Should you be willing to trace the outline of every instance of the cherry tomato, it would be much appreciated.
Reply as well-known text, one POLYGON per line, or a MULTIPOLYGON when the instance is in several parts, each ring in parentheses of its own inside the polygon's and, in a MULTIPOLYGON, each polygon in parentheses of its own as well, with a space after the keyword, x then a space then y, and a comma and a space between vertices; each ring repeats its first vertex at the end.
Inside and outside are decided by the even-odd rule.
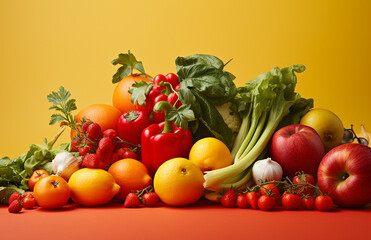
POLYGON ((71 143, 71 152, 78 152, 79 150, 79 148, 80 140, 76 139, 73 139, 71 143))
POLYGON ((175 102, 176 103, 175 107, 178 108, 183 104, 178 100, 178 95, 174 92, 173 92, 169 94, 167 98, 167 101, 174 106, 175 102))
POLYGON ((333 208, 333 201, 331 197, 330 196, 320 195, 316 197, 315 201, 315 205, 318 210, 323 211, 331 211, 333 208))
POLYGON ((268 183, 270 184, 266 184, 261 187, 260 190, 261 195, 267 195, 267 192, 271 191, 273 195, 273 196, 276 200, 278 204, 280 200, 280 194, 279 189, 278 189, 276 184, 272 183, 268 183))
POLYGON ((314 197, 310 196, 308 197, 304 197, 301 199, 301 203, 302 207, 306 210, 313 210, 315 207, 315 201, 314 197))
POLYGON ((276 199, 272 196, 266 195, 262 195, 258 200, 258 206, 261 210, 268 211, 273 210, 275 208, 276 204, 276 199))
POLYGON ((170 83, 174 89, 179 83, 178 76, 176 74, 172 73, 168 73, 166 76, 166 81, 170 83))
POLYGON ((299 195, 292 193, 286 193, 285 195, 284 193, 281 200, 283 208, 289 210, 295 210, 300 208, 301 204, 301 200, 299 195))
POLYGON ((47 176, 49 176, 49 173, 46 171, 41 169, 39 170, 35 170, 30 178, 28 182, 28 185, 31 190, 33 190, 36 183, 41 179, 47 176))
POLYGON ((136 152, 131 150, 127 148, 120 148, 117 153, 118 154, 118 158, 121 159, 130 158, 134 159, 138 159, 138 156, 136 152))
POLYGON ((153 82, 155 85, 159 85, 162 81, 167 82, 167 78, 163 75, 161 74, 159 74, 155 76, 153 80, 153 82))
POLYGON ((30 209, 34 208, 34 207, 36 204, 36 202, 34 198, 32 197, 25 197, 24 199, 23 197, 22 204, 23 202, 23 207, 26 209, 30 209))
POLYGON ((48 176, 43 178, 38 182, 36 184, 34 188, 34 193, 35 199, 39 206, 48 209, 56 209, 61 207, 67 203, 71 195, 71 192, 67 182, 62 177, 56 176, 48 176))
POLYGON ((79 152, 81 156, 84 156, 88 154, 89 153, 90 153, 91 148, 89 146, 85 146, 83 147, 79 147, 79 152))
MULTIPOLYGON (((293 183, 296 184, 301 184, 308 183, 312 185, 316 185, 316 183, 315 178, 311 175, 302 173, 297 175, 293 178, 293 183)), ((302 186, 304 187, 299 187, 298 192, 299 196, 302 196, 303 194, 308 195, 313 195, 314 191, 313 187, 309 186, 302 186)))
POLYGON ((22 194, 22 198, 30 197, 34 198, 34 196, 33 192, 29 191, 26 191, 26 192, 22 194))
POLYGON ((247 201, 246 194, 240 194, 237 198, 237 202, 236 202, 238 207, 241 208, 248 208, 249 206, 248 202, 247 201))
POLYGON ((257 210, 258 208, 258 198, 260 197, 260 193, 252 192, 247 192, 246 194, 246 198, 248 203, 253 209, 257 210))

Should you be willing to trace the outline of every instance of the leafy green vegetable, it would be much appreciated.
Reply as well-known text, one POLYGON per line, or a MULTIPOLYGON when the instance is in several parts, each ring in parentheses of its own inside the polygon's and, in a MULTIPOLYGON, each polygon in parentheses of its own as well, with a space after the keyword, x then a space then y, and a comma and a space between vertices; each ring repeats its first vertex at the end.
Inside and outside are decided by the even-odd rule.
POLYGON ((153 86, 150 82, 140 81, 136 81, 129 90, 129 92, 131 95, 131 102, 134 104, 138 103, 139 104, 143 106, 146 106, 146 98, 150 91, 152 90, 153 86))
POLYGON ((59 137, 64 131, 65 127, 63 127, 53 139, 52 141, 43 146, 31 144, 28 152, 12 160, 6 157, 0 159, 0 203, 6 203, 10 195, 15 191, 21 193, 28 189, 28 181, 31 176, 35 170, 42 169, 46 170, 50 175, 52 172, 51 162, 59 152, 65 151, 68 145, 64 144, 59 147, 55 149, 51 149, 59 137))
POLYGON ((224 168, 207 172, 205 176, 205 188, 212 190, 219 191, 227 186, 237 188, 245 186, 251 177, 251 165, 263 152, 266 148, 271 137, 279 125, 283 126, 287 124, 297 123, 301 116, 307 112, 313 105, 313 100, 302 99, 299 94, 294 91, 297 81, 295 72, 299 73, 305 70, 304 65, 294 65, 283 69, 275 68, 268 72, 260 75, 253 80, 246 83, 246 86, 238 89, 238 94, 235 99, 237 106, 236 107, 243 117, 241 128, 238 134, 232 150, 232 156, 234 160, 234 164, 224 168))
POLYGON ((49 125, 53 125, 53 124, 62 122, 66 122, 69 127, 74 128, 75 128, 75 118, 72 114, 72 111, 77 109, 77 107, 75 103, 76 99, 69 99, 71 95, 72 94, 68 91, 62 86, 61 85, 58 91, 59 92, 53 92, 47 96, 48 101, 52 103, 53 105, 48 109, 50 110, 54 109, 55 110, 62 113, 53 114, 49 123, 49 125))
POLYGON ((188 122, 191 121, 195 120, 194 113, 190 108, 190 105, 186 104, 188 105, 183 105, 176 109, 175 108, 167 112, 165 119, 167 121, 172 121, 178 127, 180 127, 184 129, 182 130, 187 130, 188 128, 188 122))
POLYGON ((220 114, 215 107, 215 105, 221 105, 232 100, 237 93, 237 89, 233 81, 235 78, 232 74, 223 70, 225 64, 216 56, 196 54, 191 56, 183 57, 178 57, 175 61, 180 82, 179 97, 182 104, 190 104, 195 116, 196 120, 189 123, 195 141, 204 137, 213 136, 221 140, 230 148, 232 144, 232 131, 227 125, 220 114))
POLYGON ((141 61, 137 61, 134 55, 129 50, 127 54, 122 53, 117 56, 119 57, 115 59, 110 62, 114 65, 118 64, 122 65, 113 76, 112 81, 114 84, 119 82, 124 78, 132 74, 133 69, 135 69, 145 75, 145 71, 143 65, 141 61))

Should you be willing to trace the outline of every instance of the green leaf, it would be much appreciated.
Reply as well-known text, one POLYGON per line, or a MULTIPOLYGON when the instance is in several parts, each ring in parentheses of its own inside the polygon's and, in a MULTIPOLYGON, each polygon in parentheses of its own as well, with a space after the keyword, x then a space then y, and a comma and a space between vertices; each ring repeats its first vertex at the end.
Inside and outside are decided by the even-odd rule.
POLYGON ((76 110, 77 108, 75 99, 68 99, 71 97, 71 93, 68 91, 62 86, 61 85, 58 91, 59 92, 52 92, 51 94, 47 95, 47 100, 53 104, 53 105, 49 107, 49 110, 54 110, 61 113, 53 114, 51 117, 49 124, 50 125, 64 121, 66 121, 71 128, 75 128, 75 118, 72 114, 72 111, 76 110))
POLYGON ((49 124, 50 125, 54 125, 52 124, 63 122, 61 121, 68 120, 60 114, 53 114, 51 117, 49 124))
POLYGON ((139 114, 133 111, 130 111, 128 115, 125 116, 126 120, 130 122, 133 121, 139 117, 139 114))
POLYGON ((186 57, 179 57, 175 60, 177 67, 178 75, 181 82, 181 86, 195 89, 215 105, 221 105, 232 100, 237 93, 237 89, 233 81, 235 78, 232 74, 223 70, 224 66, 223 62, 218 58, 214 56, 197 54, 186 57))
POLYGON ((188 104, 186 105, 182 104, 184 105, 181 106, 177 109, 171 110, 167 112, 166 117, 165 117, 167 121, 173 121, 176 126, 181 128, 186 131, 188 128, 188 122, 191 121, 196 120, 193 112, 188 104))
POLYGON ((139 104, 143 106, 146 106, 145 100, 146 102, 146 97, 149 93, 153 87, 153 86, 150 82, 140 81, 136 81, 129 90, 129 92, 131 95, 131 102, 134 104, 138 103, 139 104))
POLYGON ((110 62, 114 65, 118 64, 122 65, 113 76, 112 81, 114 84, 119 82, 124 78, 132 74, 133 69, 137 69, 140 73, 145 74, 145 71, 143 65, 141 61, 137 61, 134 55, 129 51, 127 52, 129 53, 125 54, 122 53, 117 56, 119 57, 115 59, 110 62))

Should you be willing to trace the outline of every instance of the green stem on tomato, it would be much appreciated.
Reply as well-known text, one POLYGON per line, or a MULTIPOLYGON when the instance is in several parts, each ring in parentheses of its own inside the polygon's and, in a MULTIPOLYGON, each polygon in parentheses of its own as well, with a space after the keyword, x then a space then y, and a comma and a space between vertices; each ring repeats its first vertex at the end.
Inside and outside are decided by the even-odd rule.
POLYGON ((172 133, 173 131, 172 126, 172 122, 167 120, 166 118, 167 112, 174 109, 174 106, 169 103, 170 102, 165 101, 161 101, 157 103, 156 103, 153 108, 153 111, 159 113, 164 112, 165 114, 165 119, 164 128, 162 132, 163 133, 168 133, 168 132, 172 133))

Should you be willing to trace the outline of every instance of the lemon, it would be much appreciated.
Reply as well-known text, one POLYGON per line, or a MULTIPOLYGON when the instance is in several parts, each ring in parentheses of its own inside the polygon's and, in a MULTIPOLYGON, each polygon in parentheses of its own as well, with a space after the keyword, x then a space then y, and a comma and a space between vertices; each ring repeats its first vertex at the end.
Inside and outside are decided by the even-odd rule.
POLYGON ((311 110, 302 117, 300 124, 312 127, 319 135, 324 145, 326 152, 339 145, 340 145, 343 138, 344 132, 344 128, 342 122, 338 116, 334 113, 326 109, 316 108, 311 110))
POLYGON ((106 171, 101 169, 97 169, 83 168, 73 173, 70 178, 68 182, 71 192, 71 197, 73 201, 81 205, 86 206, 97 206, 102 205, 110 201, 120 190, 120 185, 116 184, 114 179, 112 175, 106 171))
POLYGON ((183 158, 174 158, 167 161, 160 166, 156 172, 154 178, 154 187, 155 191, 163 202, 168 205, 173 206, 184 206, 189 205, 197 201, 203 194, 204 190, 203 183, 204 181, 203 174, 197 166, 187 159, 183 158))
POLYGON ((226 167, 232 164, 232 157, 230 152, 227 146, 221 141, 215 138, 209 137, 198 140, 192 147, 189 156, 189 160, 198 166, 203 172, 222 168, 226 167))

